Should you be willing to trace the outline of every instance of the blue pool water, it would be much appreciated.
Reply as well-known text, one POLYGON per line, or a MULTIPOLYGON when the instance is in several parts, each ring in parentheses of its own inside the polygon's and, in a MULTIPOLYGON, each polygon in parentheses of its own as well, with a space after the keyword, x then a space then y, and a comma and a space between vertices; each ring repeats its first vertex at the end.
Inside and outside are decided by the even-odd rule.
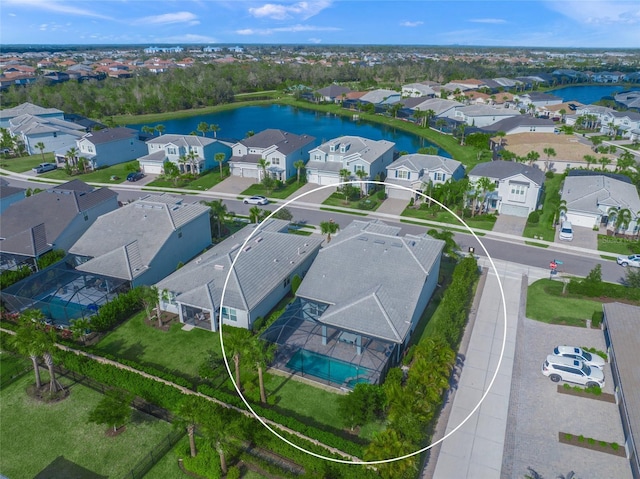
POLYGON ((368 376, 372 371, 366 368, 360 368, 349 363, 306 350, 300 348, 292 357, 285 366, 288 368, 309 375, 340 384, 346 383, 349 387, 353 387, 357 382, 369 382, 363 376, 368 376))
POLYGON ((77 303, 66 301, 54 296, 55 297, 50 297, 44 300, 44 304, 48 306, 49 317, 59 324, 67 324, 69 320, 83 317, 83 313, 87 312, 87 306, 77 303))

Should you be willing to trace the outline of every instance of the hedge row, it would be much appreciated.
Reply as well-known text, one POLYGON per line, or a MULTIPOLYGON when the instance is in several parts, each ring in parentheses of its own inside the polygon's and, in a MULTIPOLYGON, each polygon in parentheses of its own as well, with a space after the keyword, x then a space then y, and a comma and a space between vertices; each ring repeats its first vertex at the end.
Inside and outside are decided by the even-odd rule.
POLYGON ((91 319, 91 328, 96 331, 100 332, 109 330, 119 323, 123 321, 142 309, 142 298, 144 291, 140 286, 120 294, 117 297, 101 306, 96 314, 91 319))

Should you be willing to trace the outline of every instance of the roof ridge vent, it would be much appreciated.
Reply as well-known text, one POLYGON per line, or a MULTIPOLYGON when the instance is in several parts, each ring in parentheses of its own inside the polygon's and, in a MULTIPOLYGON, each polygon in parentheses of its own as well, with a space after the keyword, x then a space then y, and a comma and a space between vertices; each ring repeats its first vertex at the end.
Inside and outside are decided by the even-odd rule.
POLYGON ((224 270, 224 265, 222 264, 215 264, 214 267, 215 270, 224 270))

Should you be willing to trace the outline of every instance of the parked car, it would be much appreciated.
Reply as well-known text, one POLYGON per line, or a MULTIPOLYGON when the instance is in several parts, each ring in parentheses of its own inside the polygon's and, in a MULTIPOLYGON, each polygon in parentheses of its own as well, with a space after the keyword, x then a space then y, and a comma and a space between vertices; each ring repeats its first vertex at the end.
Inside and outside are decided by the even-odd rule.
POLYGON ((599 368, 587 366, 584 362, 576 359, 552 355, 548 355, 542 366, 542 371, 543 375, 547 376, 554 382, 564 381, 571 382, 583 385, 587 387, 598 387, 603 388, 605 383, 604 374, 599 368))
POLYGON ((57 169, 57 165, 54 163, 41 163, 31 170, 37 174, 38 174, 57 169))
POLYGON ((246 204, 265 205, 269 203, 268 199, 266 197, 262 196, 250 196, 252 197, 245 198, 243 201, 244 204, 246 204))
POLYGON ((600 369, 604 368, 605 360, 598 355, 590 353, 578 347, 564 345, 560 345, 553 349, 554 355, 559 356, 566 357, 583 361, 586 365, 600 369))
POLYGON ((134 182, 144 178, 144 174, 141 172, 133 172, 128 174, 126 179, 130 182, 134 182))
POLYGON ((640 267, 640 254, 634 254, 629 256, 623 255, 619 255, 617 258, 617 263, 622 266, 625 267, 627 266, 640 267))
POLYGON ((571 241, 573 240, 573 233, 572 224, 568 221, 563 221, 561 225, 561 229, 559 234, 559 238, 560 240, 571 241))

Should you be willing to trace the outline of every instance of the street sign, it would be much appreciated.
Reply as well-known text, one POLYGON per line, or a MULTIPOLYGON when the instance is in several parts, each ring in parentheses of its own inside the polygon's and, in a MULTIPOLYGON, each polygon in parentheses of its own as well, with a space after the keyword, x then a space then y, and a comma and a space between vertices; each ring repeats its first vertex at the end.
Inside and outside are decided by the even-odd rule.
POLYGON ((558 265, 562 265, 563 263, 563 261, 558 260, 554 260, 554 262, 558 265))
POLYGON ((550 269, 552 270, 556 270, 557 268, 557 263, 555 261, 551 261, 549 265, 550 269))

